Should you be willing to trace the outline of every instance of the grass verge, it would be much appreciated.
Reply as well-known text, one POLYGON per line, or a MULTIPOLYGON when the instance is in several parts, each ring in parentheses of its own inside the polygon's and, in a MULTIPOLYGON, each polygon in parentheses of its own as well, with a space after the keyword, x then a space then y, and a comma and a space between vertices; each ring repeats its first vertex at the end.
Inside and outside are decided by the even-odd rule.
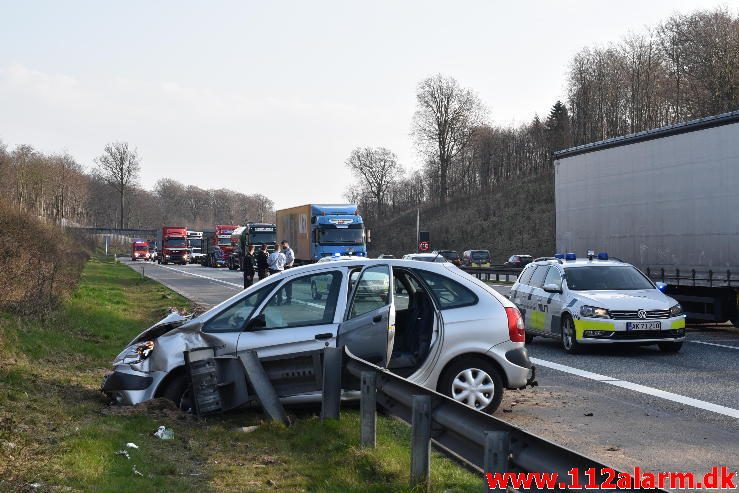
MULTIPOLYGON (((323 423, 309 410, 302 409, 290 428, 262 422, 262 416, 256 409, 197 421, 158 401, 131 408, 108 406, 98 388, 113 356, 141 330, 163 316, 169 306, 189 307, 188 301, 157 283, 144 279, 127 267, 98 257, 87 262, 78 289, 59 311, 43 321, 0 315, 0 491, 190 492, 215 491, 290 491, 357 492, 408 491, 409 451, 410 432, 405 424, 381 416, 378 421, 378 448, 371 450, 358 448, 359 422, 357 410, 343 410, 341 421, 323 423), (160 424, 173 428, 176 438, 164 442, 151 435, 160 424), (248 433, 233 431, 237 427, 259 424, 258 430, 248 433), (125 448, 128 441, 136 444, 139 449, 125 448), (131 458, 115 453, 125 449, 131 458)), ((432 491, 479 491, 481 479, 435 453, 432 462, 432 491)))

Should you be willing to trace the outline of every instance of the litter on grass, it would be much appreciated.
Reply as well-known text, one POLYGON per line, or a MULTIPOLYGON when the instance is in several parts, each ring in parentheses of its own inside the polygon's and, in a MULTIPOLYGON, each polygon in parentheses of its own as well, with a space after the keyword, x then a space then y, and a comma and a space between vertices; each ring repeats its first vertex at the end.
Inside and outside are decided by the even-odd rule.
POLYGON ((170 440, 174 439, 174 433, 172 429, 168 429, 164 426, 159 426, 156 432, 154 432, 154 436, 163 440, 170 440))

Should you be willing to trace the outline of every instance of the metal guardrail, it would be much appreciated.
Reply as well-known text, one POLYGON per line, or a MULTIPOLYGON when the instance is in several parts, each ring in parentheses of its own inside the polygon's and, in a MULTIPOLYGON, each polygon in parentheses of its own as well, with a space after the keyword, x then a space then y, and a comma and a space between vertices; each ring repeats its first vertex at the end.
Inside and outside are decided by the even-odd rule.
POLYGON ((739 279, 734 272, 733 279, 731 270, 719 271, 714 272, 713 270, 703 271, 696 271, 695 269, 685 270, 676 269, 673 271, 667 271, 663 268, 657 269, 652 269, 647 266, 646 273, 653 281, 660 281, 669 284, 673 284, 677 286, 694 286, 711 287, 739 287, 739 279))
MULTIPOLYGON (((568 473, 573 467, 583 471, 594 468, 598 485, 606 478, 601 472, 606 465, 467 406, 435 391, 423 387, 380 367, 358 358, 346 349, 344 362, 347 375, 360 379, 361 401, 360 405, 361 425, 361 444, 373 448, 375 441, 375 404, 387 413, 412 425, 411 486, 428 482, 430 440, 443 452, 471 469, 481 473, 484 483, 485 491, 489 491, 482 473, 528 472, 557 473, 563 482, 569 477, 568 473)), ((324 387, 324 403, 337 400, 340 392, 335 386, 332 390, 324 387)), ((629 489, 621 491, 639 491, 629 489)))
POLYGON ((523 269, 524 268, 511 267, 503 265, 493 265, 489 267, 483 267, 461 266, 458 268, 484 281, 492 281, 499 282, 503 281, 508 282, 515 282, 515 281, 523 269))

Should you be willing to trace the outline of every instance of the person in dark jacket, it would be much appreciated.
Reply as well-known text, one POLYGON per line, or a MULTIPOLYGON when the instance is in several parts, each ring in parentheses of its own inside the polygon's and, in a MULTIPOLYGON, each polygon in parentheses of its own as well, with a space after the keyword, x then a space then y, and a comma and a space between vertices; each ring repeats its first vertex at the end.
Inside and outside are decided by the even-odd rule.
POLYGON ((243 273, 244 281, 244 289, 246 289, 252 285, 253 283, 255 272, 254 266, 255 258, 255 247, 252 243, 247 247, 247 251, 244 256, 242 269, 243 273))
POLYGON ((267 260, 269 255, 267 249, 267 244, 262 244, 260 251, 256 254, 257 268, 257 272, 260 280, 265 278, 269 275, 268 268, 268 264, 267 260))

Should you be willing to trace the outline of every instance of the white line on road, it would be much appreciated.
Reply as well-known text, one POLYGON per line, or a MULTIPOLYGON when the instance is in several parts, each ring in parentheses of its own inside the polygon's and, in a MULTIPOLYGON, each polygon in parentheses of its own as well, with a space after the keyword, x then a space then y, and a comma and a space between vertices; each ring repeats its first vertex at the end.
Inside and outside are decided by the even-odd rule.
POLYGON ((739 350, 739 346, 733 346, 702 341, 692 340, 688 342, 714 346, 739 350))
POLYGON ((170 270, 188 275, 205 279, 230 286, 238 288, 240 291, 243 287, 243 285, 229 282, 207 276, 186 271, 162 265, 157 265, 157 267, 170 270))
POLYGON ((598 374, 537 358, 530 358, 532 362, 536 365, 560 371, 596 381, 650 395, 674 402, 709 411, 731 417, 739 419, 739 410, 704 401, 646 386, 598 374))

